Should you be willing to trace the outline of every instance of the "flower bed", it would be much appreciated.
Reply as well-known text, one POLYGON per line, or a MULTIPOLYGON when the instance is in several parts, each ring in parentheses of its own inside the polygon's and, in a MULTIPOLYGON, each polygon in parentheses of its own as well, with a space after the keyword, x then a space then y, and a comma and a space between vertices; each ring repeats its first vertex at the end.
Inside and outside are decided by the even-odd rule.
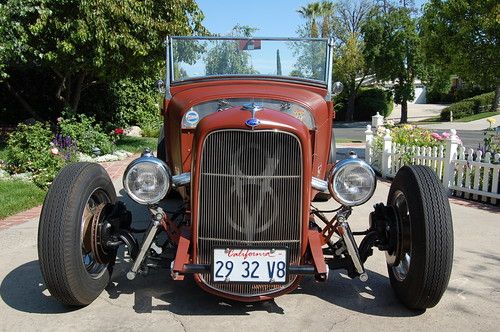
POLYGON ((78 115, 65 118, 57 118, 57 125, 54 129, 49 123, 42 123, 38 122, 32 125, 21 124, 8 136, 5 161, 0 164, 0 174, 2 178, 28 180, 32 181, 41 188, 47 188, 61 168, 68 163, 79 161, 99 162, 120 160, 127 157, 131 154, 125 151, 116 150, 114 144, 124 133, 123 128, 116 128, 110 134, 106 134, 94 118, 83 115, 78 115))

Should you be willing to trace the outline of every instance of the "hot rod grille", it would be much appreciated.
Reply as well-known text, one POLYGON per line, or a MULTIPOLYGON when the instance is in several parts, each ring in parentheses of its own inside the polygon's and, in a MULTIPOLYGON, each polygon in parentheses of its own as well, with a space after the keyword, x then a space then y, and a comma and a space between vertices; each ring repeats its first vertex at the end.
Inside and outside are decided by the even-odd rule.
MULTIPOLYGON (((300 143, 296 136, 285 132, 269 131, 224 130, 211 133, 204 142, 201 162, 198 233, 198 264, 211 264, 212 248, 217 247, 232 246, 289 247, 290 264, 296 265, 300 263, 301 220, 302 206, 302 152, 300 143)), ((212 283, 210 274, 203 274, 202 278, 203 282, 215 289, 238 296, 253 296, 273 293, 289 286, 295 280, 296 276, 290 276, 289 281, 286 285, 254 284, 228 284, 212 283)))

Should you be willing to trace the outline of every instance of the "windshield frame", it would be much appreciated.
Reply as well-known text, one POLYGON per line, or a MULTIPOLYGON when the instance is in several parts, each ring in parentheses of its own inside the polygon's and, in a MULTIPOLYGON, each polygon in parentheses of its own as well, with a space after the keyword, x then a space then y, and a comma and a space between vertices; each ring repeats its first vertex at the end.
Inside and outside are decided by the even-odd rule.
POLYGON ((328 92, 328 96, 330 96, 332 81, 332 64, 333 51, 332 53, 333 40, 325 38, 311 38, 289 37, 244 37, 222 36, 168 36, 165 41, 166 49, 166 80, 165 82, 167 97, 170 97, 170 86, 180 85, 196 81, 235 79, 260 79, 296 82, 318 86, 326 87, 328 92), (216 75, 192 77, 186 79, 174 81, 174 72, 173 45, 172 40, 191 40, 189 39, 204 40, 236 40, 234 41, 247 40, 276 41, 290 42, 313 41, 325 42, 326 49, 325 70, 325 79, 321 80, 311 79, 299 77, 283 75, 239 74, 234 74, 216 75))

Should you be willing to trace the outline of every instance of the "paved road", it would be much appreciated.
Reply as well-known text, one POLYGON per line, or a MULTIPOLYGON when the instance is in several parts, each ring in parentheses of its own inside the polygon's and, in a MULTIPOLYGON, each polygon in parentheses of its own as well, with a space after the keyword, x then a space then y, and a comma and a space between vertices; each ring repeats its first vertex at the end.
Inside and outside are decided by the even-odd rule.
MULTIPOLYGON (((335 131, 335 136, 337 140, 342 139, 348 139, 348 140, 364 142, 365 138, 366 125, 371 123, 366 122, 348 123, 334 123, 335 131)), ((484 145, 483 139, 484 135, 482 131, 476 130, 457 130, 458 135, 462 140, 465 146, 472 148, 477 148, 479 144, 484 145)), ((440 133, 447 130, 445 129, 433 129, 437 132, 440 133)))
MULTIPOLYGON (((500 210, 484 206, 474 208, 452 203, 455 231, 455 255, 453 272, 449 287, 439 306, 424 312, 406 310, 394 296, 389 284, 383 254, 378 252, 366 263, 370 281, 349 280, 342 272, 332 272, 327 283, 316 283, 310 278, 305 279, 300 289, 266 303, 245 304, 218 299, 204 292, 189 278, 184 282, 172 282, 167 270, 160 270, 132 281, 126 279, 124 274, 129 265, 123 262, 118 264, 109 287, 92 305, 76 310, 66 308, 51 298, 44 285, 39 268, 36 250, 37 222, 32 221, 0 231, 0 331, 57 331, 148 330, 159 329, 171 331, 243 331, 343 331, 373 331, 373 329, 390 331, 408 329, 415 331, 460 331, 465 330, 498 331, 500 327, 500 245, 498 238, 500 210)), ((362 230, 367 226, 367 217, 374 202, 385 201, 389 186, 380 181, 375 196, 370 202, 355 210, 350 220, 353 229, 362 230)), ((138 220, 144 221, 144 209, 127 201, 138 220)), ((336 205, 331 202, 317 205, 331 209, 336 205)), ((123 195, 119 181, 115 181, 119 195, 123 195)))

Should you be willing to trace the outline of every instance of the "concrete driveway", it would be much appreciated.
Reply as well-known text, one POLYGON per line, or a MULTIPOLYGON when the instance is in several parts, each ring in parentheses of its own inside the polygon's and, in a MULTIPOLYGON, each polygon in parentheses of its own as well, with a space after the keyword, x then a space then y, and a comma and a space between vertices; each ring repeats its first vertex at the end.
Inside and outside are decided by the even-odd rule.
MULTIPOLYGON (((401 330, 424 331, 460 331, 465 330, 498 331, 500 327, 500 230, 500 209, 455 200, 452 204, 455 238, 455 254, 453 274, 447 291, 438 306, 425 312, 410 311, 403 307, 394 296, 390 287, 383 254, 377 251, 366 263, 370 280, 365 283, 347 278, 342 272, 332 271, 327 283, 317 283, 311 278, 306 278, 300 289, 269 302, 252 304, 244 304, 219 299, 202 291, 190 278, 182 283, 170 280, 168 269, 155 271, 148 276, 129 281, 125 278, 126 262, 118 264, 109 287, 94 303, 82 309, 70 309, 61 305, 52 298, 45 288, 38 264, 36 247, 37 221, 32 221, 0 231, 0 331, 62 330, 69 331, 146 330, 191 331, 206 330, 229 331, 328 331, 332 330, 369 331, 377 330, 388 331, 401 330)), ((374 203, 385 200, 390 184, 380 181, 375 196, 370 202, 355 210, 350 220, 353 230, 364 230, 367 225, 367 217, 374 203)), ((143 208, 130 204, 144 223, 143 208)), ((317 206, 335 207, 331 201, 317 206)), ((118 195, 123 195, 120 186, 117 180, 118 195)))

